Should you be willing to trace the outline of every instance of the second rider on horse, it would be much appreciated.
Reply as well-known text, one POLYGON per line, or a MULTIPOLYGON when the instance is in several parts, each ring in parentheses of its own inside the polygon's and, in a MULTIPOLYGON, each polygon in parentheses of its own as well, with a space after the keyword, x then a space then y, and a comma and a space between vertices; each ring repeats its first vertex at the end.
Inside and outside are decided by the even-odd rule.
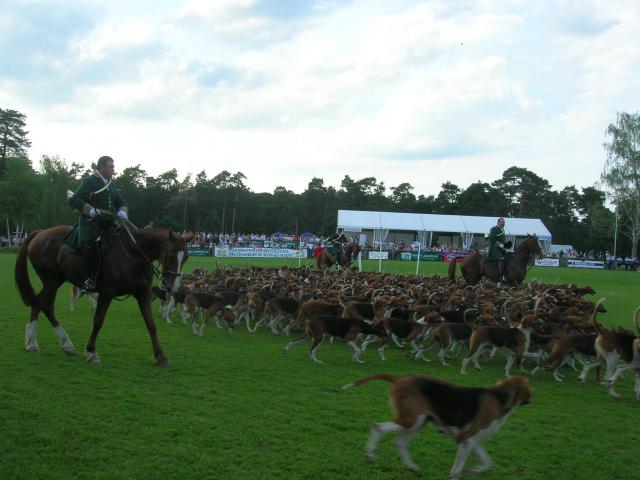
POLYGON ((507 250, 511 248, 513 242, 509 241, 506 241, 506 235, 504 230, 505 222, 504 218, 500 217, 497 221, 496 226, 492 227, 489 233, 488 239, 489 241, 489 248, 487 257, 487 261, 495 265, 499 274, 500 281, 507 281, 507 271, 506 267, 508 256, 507 250))
POLYGON ((348 243, 348 240, 344 234, 343 230, 340 228, 338 228, 335 234, 328 239, 327 241, 332 244, 333 248, 332 249, 332 253, 335 257, 337 264, 340 260, 340 255, 342 251, 345 244, 348 243))
POLYGON ((114 225, 116 216, 124 220, 128 219, 127 203, 113 183, 112 178, 114 174, 114 160, 108 156, 103 156, 98 159, 96 171, 89 176, 83 179, 75 193, 70 197, 69 202, 72 207, 81 213, 77 227, 73 230, 66 243, 78 253, 85 256, 86 266, 86 274, 81 289, 86 292, 96 292, 96 276, 98 272, 99 256, 97 243, 101 235, 114 225))

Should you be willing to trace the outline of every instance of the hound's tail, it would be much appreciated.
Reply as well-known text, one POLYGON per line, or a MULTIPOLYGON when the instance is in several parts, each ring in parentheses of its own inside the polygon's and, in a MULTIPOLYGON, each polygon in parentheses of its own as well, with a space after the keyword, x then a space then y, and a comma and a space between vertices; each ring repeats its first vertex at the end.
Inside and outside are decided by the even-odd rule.
POLYGON ((638 334, 639 338, 640 336, 640 324, 639 319, 640 307, 638 307, 634 312, 634 323, 636 327, 638 334))
POLYGON ((40 230, 36 230, 29 235, 23 242, 18 253, 15 266, 15 281, 24 304, 27 306, 32 306, 37 303, 37 297, 29 278, 28 267, 28 247, 30 243, 40 230))
POLYGON ((604 329, 602 327, 596 320, 597 313, 600 305, 605 301, 605 300, 604 296, 603 298, 599 299, 595 305, 593 310, 593 314, 592 321, 594 325, 595 330, 600 334, 604 333, 604 329))
POLYGON ((398 381, 399 377, 384 373, 380 373, 374 375, 362 378, 351 383, 343 386, 342 389, 347 389, 355 387, 374 380, 384 380, 394 384, 398 381))

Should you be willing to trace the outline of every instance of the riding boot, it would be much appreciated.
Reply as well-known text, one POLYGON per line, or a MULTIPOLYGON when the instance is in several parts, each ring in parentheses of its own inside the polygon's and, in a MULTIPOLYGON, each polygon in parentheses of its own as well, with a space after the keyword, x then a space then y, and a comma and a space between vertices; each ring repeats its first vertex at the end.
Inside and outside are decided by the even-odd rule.
POLYGON ((99 262, 98 247, 97 242, 91 242, 85 251, 85 280, 80 288, 84 292, 94 292, 97 290, 96 283, 96 278, 99 262))
POLYGON ((501 277, 501 281, 505 283, 508 282, 507 273, 507 257, 504 257, 500 262, 501 277))
POLYGON ((504 268, 503 259, 502 259, 495 261, 495 263, 493 263, 497 266, 498 272, 498 282, 504 282, 504 268))

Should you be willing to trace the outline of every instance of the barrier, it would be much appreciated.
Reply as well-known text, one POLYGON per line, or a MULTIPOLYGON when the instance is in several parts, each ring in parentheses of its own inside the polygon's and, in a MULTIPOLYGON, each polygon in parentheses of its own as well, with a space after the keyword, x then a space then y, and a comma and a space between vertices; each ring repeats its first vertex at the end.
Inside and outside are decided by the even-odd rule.
POLYGON ((373 251, 373 250, 368 252, 368 259, 371 260, 388 260, 389 256, 389 252, 385 251, 373 251))
POLYGON ((454 262, 459 263, 469 254, 467 253, 446 253, 442 255, 442 261, 444 262, 449 263, 452 261, 456 261, 454 262))
POLYGON ((550 267, 559 267, 560 265, 560 259, 556 258, 536 258, 535 261, 535 266, 550 267))
POLYGON ((567 259, 567 266, 571 268, 579 268, 600 269, 604 269, 604 261, 593 260, 589 260, 567 259))
POLYGON ((188 247, 188 252, 189 256, 208 256, 209 252, 207 248, 192 247, 188 247))
MULTIPOLYGON (((437 252, 422 252, 420 255, 420 261, 428 261, 437 262, 441 261, 441 254, 437 252)), ((401 260, 412 261, 417 261, 417 252, 401 252, 400 257, 401 260)))
POLYGON ((283 249, 279 248, 268 248, 236 247, 232 248, 226 247, 215 247, 215 256, 223 258, 246 258, 250 257, 263 258, 306 258, 307 254, 306 250, 283 249))

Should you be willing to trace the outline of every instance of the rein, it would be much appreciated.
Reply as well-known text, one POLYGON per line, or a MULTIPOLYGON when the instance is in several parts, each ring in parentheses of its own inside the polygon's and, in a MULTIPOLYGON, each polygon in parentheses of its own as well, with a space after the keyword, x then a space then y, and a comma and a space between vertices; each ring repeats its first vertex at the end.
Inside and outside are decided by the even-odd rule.
MULTIPOLYGON (((127 224, 127 223, 133 227, 137 229, 137 227, 132 222, 127 219, 125 222, 124 220, 120 223, 125 230, 132 241, 134 245, 138 251, 147 262, 153 269, 153 273, 156 278, 161 279, 161 277, 164 273, 168 273, 177 277, 183 276, 182 274, 174 271, 168 270, 161 271, 147 256, 135 239, 127 224)), ((120 244, 128 258, 131 258, 127 251, 122 244, 119 239, 120 244)))

